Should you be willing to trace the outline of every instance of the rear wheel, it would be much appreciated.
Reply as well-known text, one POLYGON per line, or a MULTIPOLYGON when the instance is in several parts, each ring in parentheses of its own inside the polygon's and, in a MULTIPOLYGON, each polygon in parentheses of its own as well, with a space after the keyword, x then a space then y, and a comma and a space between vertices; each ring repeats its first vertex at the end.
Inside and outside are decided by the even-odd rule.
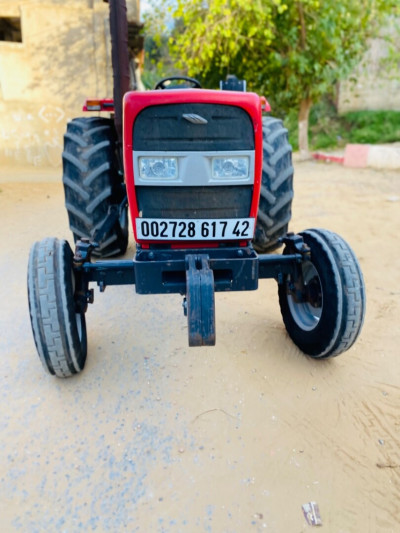
POLYGON ((287 276, 279 287, 279 298, 282 317, 289 335, 297 346, 305 353, 315 358, 327 358, 336 356, 350 348, 359 335, 365 315, 365 288, 362 274, 358 261, 349 245, 337 234, 322 229, 312 229, 301 233, 305 243, 310 249, 310 259, 303 262, 301 276, 299 282, 287 276))
POLYGON ((78 373, 84 368, 87 351, 86 323, 84 313, 75 311, 74 294, 75 281, 72 265, 73 253, 67 241, 53 238, 48 238, 34 244, 30 252, 28 268, 28 296, 32 330, 37 350, 41 361, 44 367, 50 374, 64 378, 78 373))
POLYGON ((125 193, 117 155, 115 128, 111 120, 97 117, 73 119, 68 125, 64 139, 63 164, 63 180, 65 195, 65 203, 68 213, 70 228, 76 241, 83 237, 98 241, 99 246, 93 254, 103 257, 108 257, 125 253, 128 242, 128 220, 127 205, 124 201, 125 193))
POLYGON ((258 216, 253 244, 255 249, 261 253, 269 252, 279 246, 279 239, 288 233, 288 224, 291 218, 291 207, 293 195, 293 181, 292 148, 288 141, 288 133, 281 120, 268 116, 263 118, 263 157, 262 180, 258 216))

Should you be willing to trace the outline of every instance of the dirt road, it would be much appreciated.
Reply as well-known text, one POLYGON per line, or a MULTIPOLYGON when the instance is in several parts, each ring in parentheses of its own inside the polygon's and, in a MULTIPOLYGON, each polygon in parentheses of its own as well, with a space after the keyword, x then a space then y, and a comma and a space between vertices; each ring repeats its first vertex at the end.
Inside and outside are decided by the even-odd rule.
POLYGON ((303 516, 302 505, 313 500, 319 504, 324 531, 335 533, 396 533, 400 526, 400 265, 399 243, 400 217, 400 173, 349 169, 310 162, 297 164, 292 231, 318 226, 336 231, 351 243, 361 262, 367 287, 367 318, 360 338, 350 351, 333 360, 317 362, 302 355, 287 337, 280 315, 275 281, 263 281, 257 293, 217 294, 217 347, 189 350, 180 296, 137 296, 132 287, 109 287, 102 296, 96 288, 95 303, 88 312, 89 355, 84 373, 72 379, 59 380, 45 374, 37 357, 30 330, 26 292, 26 264, 31 243, 46 236, 70 237, 59 183, 0 183, 1 242, 0 387, 0 531, 5 532, 185 532, 242 533, 264 531, 294 533, 312 530, 303 516))

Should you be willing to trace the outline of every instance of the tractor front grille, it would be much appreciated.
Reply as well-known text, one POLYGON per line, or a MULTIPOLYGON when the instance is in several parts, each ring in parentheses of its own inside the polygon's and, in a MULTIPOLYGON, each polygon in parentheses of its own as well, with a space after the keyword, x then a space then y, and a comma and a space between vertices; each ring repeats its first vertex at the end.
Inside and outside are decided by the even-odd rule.
POLYGON ((254 150, 254 135, 252 122, 250 117, 244 109, 235 106, 216 104, 189 103, 181 104, 167 104, 147 107, 139 113, 135 121, 133 131, 133 146, 136 151, 165 151, 169 152, 190 151, 225 151, 254 150), (190 119, 193 115, 201 118, 190 119))

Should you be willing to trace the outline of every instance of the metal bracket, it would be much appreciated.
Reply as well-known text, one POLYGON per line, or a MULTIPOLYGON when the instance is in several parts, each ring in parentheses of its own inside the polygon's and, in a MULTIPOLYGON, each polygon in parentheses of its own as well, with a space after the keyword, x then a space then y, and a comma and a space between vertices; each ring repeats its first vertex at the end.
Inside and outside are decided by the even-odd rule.
POLYGON ((294 254, 298 253, 303 256, 310 255, 310 251, 309 247, 305 244, 303 239, 300 235, 292 233, 288 233, 286 236, 280 239, 281 243, 285 244, 284 254, 294 254))
POLYGON ((286 237, 280 240, 286 245, 283 253, 284 255, 298 253, 296 254, 301 254, 301 261, 296 266, 287 283, 287 291, 293 298, 296 303, 308 302, 317 300, 318 296, 314 295, 315 291, 312 287, 307 287, 304 282, 303 275, 303 270, 302 266, 305 261, 310 260, 311 254, 310 248, 305 244, 301 235, 290 233, 288 233, 286 237))
POLYGON ((94 242, 90 242, 89 238, 82 238, 76 242, 75 252, 73 258, 73 266, 75 281, 75 288, 74 295, 75 309, 77 313, 86 313, 89 302, 91 305, 94 301, 94 293, 93 289, 89 289, 89 284, 82 270, 83 264, 86 263, 90 263, 93 250, 98 247, 98 244, 94 242))
POLYGON ((98 248, 99 244, 96 242, 92 242, 87 238, 82 238, 76 242, 75 251, 73 258, 73 264, 74 268, 78 268, 82 267, 84 263, 91 261, 91 255, 94 249, 98 248))
POLYGON ((189 346, 211 346, 215 345, 216 334, 215 333, 215 309, 214 286, 214 276, 212 271, 209 266, 209 259, 208 255, 202 254, 198 255, 188 254, 186 258, 186 303, 184 308, 187 315, 188 325, 188 334, 189 346))

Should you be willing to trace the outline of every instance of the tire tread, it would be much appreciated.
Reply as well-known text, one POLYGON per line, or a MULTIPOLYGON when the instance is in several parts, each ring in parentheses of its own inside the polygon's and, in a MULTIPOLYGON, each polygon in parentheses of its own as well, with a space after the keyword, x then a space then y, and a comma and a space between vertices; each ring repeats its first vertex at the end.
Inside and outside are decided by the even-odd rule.
MULTIPOLYGON (((66 301, 73 295, 68 293, 68 288, 65 283, 66 276, 70 275, 65 268, 72 264, 68 255, 72 257, 72 252, 67 242, 52 238, 47 238, 33 245, 30 253, 28 267, 28 296, 32 330, 38 354, 43 366, 49 373, 58 377, 69 377, 81 371, 84 367, 86 356, 86 332, 84 332, 84 340, 82 344, 77 343, 76 322, 71 322, 71 302, 66 301)), ((84 317, 82 323, 84 328, 84 317)))
POLYGON ((315 229, 313 231, 319 235, 330 247, 333 251, 337 265, 340 269, 343 290, 347 300, 346 304, 347 310, 343 317, 342 332, 330 356, 336 356, 349 349, 354 343, 358 337, 362 328, 364 320, 366 303, 365 292, 365 286, 360 266, 358 261, 353 251, 346 241, 337 234, 327 230, 315 229))
POLYGON ((116 154, 116 136, 112 120, 96 117, 88 118, 76 118, 69 122, 64 137, 63 166, 63 180, 65 196, 65 205, 68 213, 70 229, 73 233, 75 241, 83 237, 99 241, 100 247, 94 251, 94 255, 105 257, 111 257, 126 251, 128 240, 127 216, 122 218, 123 222, 116 220, 113 226, 99 239, 95 233, 109 215, 109 208, 115 204, 120 204, 123 198, 122 191, 122 179, 118 172, 116 154))
POLYGON ((263 117, 263 148, 262 181, 256 229, 253 244, 257 252, 264 253, 272 250, 279 246, 279 239, 287 233, 289 222, 291 218, 291 206, 293 195, 293 169, 291 157, 292 150, 288 140, 288 133, 281 120, 271 117, 263 117))
POLYGON ((289 335, 298 347, 313 358, 320 359, 325 359, 337 356, 351 348, 361 331, 365 315, 365 286, 360 266, 354 252, 345 240, 333 232, 321 229, 310 229, 300 233, 311 252, 311 261, 319 276, 322 289, 322 311, 321 316, 316 326, 309 330, 300 326, 296 321, 288 303, 289 296, 286 291, 286 281, 279 286, 279 298, 282 316, 289 335))

